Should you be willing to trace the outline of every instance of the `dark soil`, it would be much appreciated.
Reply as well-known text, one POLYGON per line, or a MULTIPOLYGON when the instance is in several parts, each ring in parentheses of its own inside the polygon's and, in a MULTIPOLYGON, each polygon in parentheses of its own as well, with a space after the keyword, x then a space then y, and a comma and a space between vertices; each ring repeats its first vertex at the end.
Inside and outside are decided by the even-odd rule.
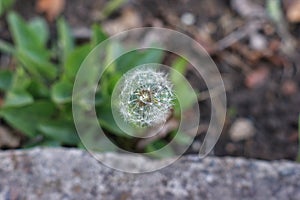
MULTIPOLYGON (((121 9, 117 11, 108 19, 100 19, 98 14, 105 2, 96 0, 68 0, 64 14, 71 25, 75 29, 87 30, 92 23, 109 22, 115 20, 121 20, 123 11, 129 8, 138 14, 142 23, 136 26, 162 26, 183 32, 194 38, 206 48, 216 63, 223 77, 227 91, 228 109, 228 115, 222 135, 215 149, 215 154, 221 156, 227 155, 266 159, 296 159, 298 144, 298 122, 300 97, 299 48, 299 38, 296 38, 296 46, 292 54, 282 51, 282 42, 286 39, 278 29, 277 25, 268 18, 264 19, 263 25, 258 28, 256 33, 260 35, 266 43, 264 49, 259 50, 251 47, 251 35, 246 32, 246 36, 224 46, 220 41, 233 33, 239 33, 241 28, 246 28, 251 24, 255 23, 256 18, 242 16, 238 10, 232 8, 230 1, 206 0, 199 1, 193 0, 132 0, 121 9), (233 123, 240 118, 247 118, 253 123, 255 130, 255 136, 238 142, 231 141, 229 131, 233 123), (195 23, 188 26, 182 23, 181 16, 189 11, 195 18, 195 23)), ((33 4, 33 0, 22 1, 21 6, 16 5, 16 9, 25 16, 29 18, 35 15, 33 4)), ((210 100, 204 100, 200 102, 202 126, 208 125, 210 116, 210 100)), ((295 36, 299 35, 300 25, 288 24, 287 29, 290 34, 295 36)), ((0 23, 0 37, 9 39, 9 34, 0 23)), ((264 1, 250 1, 264 8, 264 1)), ((190 71, 189 79, 193 84, 193 76, 190 71)), ((204 89, 206 85, 199 85, 200 90, 204 89)))

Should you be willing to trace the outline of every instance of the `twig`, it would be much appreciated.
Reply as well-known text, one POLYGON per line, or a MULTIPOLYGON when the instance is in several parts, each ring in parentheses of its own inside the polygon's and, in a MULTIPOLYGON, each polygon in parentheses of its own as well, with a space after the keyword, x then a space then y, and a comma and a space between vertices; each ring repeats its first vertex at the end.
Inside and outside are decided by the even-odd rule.
POLYGON ((235 43, 248 36, 256 32, 257 32, 257 30, 261 29, 264 23, 264 21, 260 20, 256 20, 248 23, 242 27, 238 30, 230 34, 216 43, 216 50, 221 51, 229 47, 235 43))

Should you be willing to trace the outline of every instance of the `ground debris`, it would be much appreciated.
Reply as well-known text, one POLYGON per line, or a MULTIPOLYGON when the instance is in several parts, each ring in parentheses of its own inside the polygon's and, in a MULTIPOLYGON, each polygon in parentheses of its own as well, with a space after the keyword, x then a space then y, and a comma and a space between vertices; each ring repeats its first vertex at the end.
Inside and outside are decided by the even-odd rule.
POLYGON ((38 0, 36 6, 37 11, 43 13, 45 13, 48 20, 51 21, 52 21, 63 11, 65 3, 65 0, 38 0))
POLYGON ((285 0, 287 6, 286 7, 286 14, 288 21, 292 23, 296 23, 300 22, 300 0, 285 0))
POLYGON ((20 145, 20 141, 21 139, 13 134, 8 128, 1 126, 0 127, 0 148, 15 148, 19 146, 20 145))

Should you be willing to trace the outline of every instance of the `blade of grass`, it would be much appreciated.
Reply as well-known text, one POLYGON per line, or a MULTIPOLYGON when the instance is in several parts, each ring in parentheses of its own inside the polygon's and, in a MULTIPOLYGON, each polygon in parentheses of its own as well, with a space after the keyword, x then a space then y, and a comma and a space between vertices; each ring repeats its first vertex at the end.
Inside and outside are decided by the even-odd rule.
POLYGON ((106 18, 116 10, 122 6, 122 5, 126 3, 127 0, 111 0, 113 1, 108 1, 108 2, 105 6, 102 11, 103 15, 102 16, 103 19, 106 18))
POLYGON ((13 54, 15 53, 15 51, 14 47, 10 44, 2 40, 0 40, 0 51, 2 51, 6 53, 13 54))

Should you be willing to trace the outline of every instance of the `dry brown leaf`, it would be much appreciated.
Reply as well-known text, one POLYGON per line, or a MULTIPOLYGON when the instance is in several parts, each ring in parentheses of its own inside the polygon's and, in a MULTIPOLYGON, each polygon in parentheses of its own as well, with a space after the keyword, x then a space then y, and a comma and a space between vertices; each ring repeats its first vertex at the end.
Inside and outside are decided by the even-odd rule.
POLYGON ((296 23, 300 22, 300 0, 293 0, 289 5, 287 8, 286 14, 287 12, 287 19, 290 21, 288 22, 296 23))
POLYGON ((248 88, 254 88, 258 87, 263 84, 266 80, 269 74, 269 70, 268 69, 264 67, 260 67, 247 75, 246 78, 245 83, 248 88))
POLYGON ((65 5, 65 0, 37 0, 36 9, 38 12, 45 13, 47 18, 49 21, 53 21, 63 10, 65 5))
POLYGON ((284 82, 281 87, 282 93, 287 96, 294 95, 296 92, 297 94, 298 89, 297 85, 294 81, 290 80, 288 80, 284 82))
POLYGON ((141 22, 139 14, 132 8, 128 7, 123 10, 121 15, 118 19, 110 20, 104 23, 103 26, 104 30, 110 35, 113 35, 126 30, 139 27, 141 26, 141 22))

